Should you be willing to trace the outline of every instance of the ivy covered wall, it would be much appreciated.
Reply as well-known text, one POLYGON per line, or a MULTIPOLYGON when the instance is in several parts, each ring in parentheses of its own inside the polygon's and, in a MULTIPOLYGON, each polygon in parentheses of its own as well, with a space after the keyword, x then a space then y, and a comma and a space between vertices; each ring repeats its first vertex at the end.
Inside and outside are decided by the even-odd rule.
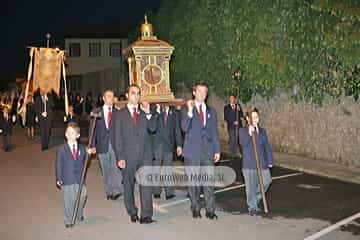
POLYGON ((238 95, 243 102, 249 101, 254 94, 269 98, 279 91, 287 91, 294 100, 304 100, 315 103, 321 103, 325 97, 336 98, 343 96, 351 96, 358 100, 360 91, 360 1, 356 0, 202 0, 190 0, 188 1, 164 1, 158 12, 150 15, 149 19, 154 25, 155 33, 159 38, 168 41, 176 47, 171 65, 171 79, 174 90, 179 89, 184 83, 187 87, 199 80, 205 80, 217 95, 224 98, 230 94, 238 95), (231 77, 238 69, 240 73, 240 77, 231 77))

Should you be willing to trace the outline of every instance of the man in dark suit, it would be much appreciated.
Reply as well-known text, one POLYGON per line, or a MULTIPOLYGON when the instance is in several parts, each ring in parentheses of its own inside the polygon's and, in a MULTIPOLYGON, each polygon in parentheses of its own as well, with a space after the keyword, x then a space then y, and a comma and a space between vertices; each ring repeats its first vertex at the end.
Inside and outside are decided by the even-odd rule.
MULTIPOLYGON (((154 158, 153 165, 155 169, 157 174, 161 174, 161 166, 165 166, 164 171, 165 176, 172 176, 172 169, 173 153, 176 147, 177 154, 179 157, 182 153, 182 138, 179 120, 178 115, 175 108, 167 105, 163 105, 162 108, 158 103, 156 112, 161 115, 157 119, 157 129, 156 133, 151 135, 152 139, 154 158)), ((175 196, 174 192, 174 188, 170 182, 164 181, 166 182, 157 182, 158 186, 154 186, 154 191, 153 193, 155 198, 160 198, 161 192, 161 184, 165 184, 165 196, 167 200, 172 198, 175 196)))
MULTIPOLYGON (((194 174, 198 175, 204 172, 208 173, 208 170, 212 175, 214 163, 220 161, 220 144, 217 123, 217 114, 215 110, 207 105, 205 102, 207 96, 208 88, 206 84, 202 82, 194 84, 193 91, 194 100, 189 100, 187 103, 187 108, 183 109, 181 113, 181 125, 182 129, 185 133, 184 148, 184 152, 183 153, 187 174, 194 174)), ((215 204, 214 185, 208 184, 202 184, 205 199, 206 217, 210 219, 216 219, 217 215, 215 213, 215 204)), ((191 207, 193 218, 201 218, 200 209, 201 211, 200 196, 200 186, 196 184, 192 184, 189 187, 189 193, 191 201, 191 207)))
MULTIPOLYGON (((122 169, 124 186, 124 200, 127 211, 130 216, 131 223, 139 220, 138 215, 138 210, 135 204, 134 197, 135 174, 138 169, 143 166, 152 166, 152 151, 150 141, 150 133, 156 131, 156 113, 152 114, 151 115, 149 103, 144 102, 139 105, 140 97, 140 87, 134 84, 129 86, 126 95, 128 102, 126 106, 114 114, 113 138, 112 142, 117 160, 118 166, 122 169)), ((141 208, 141 217, 139 222, 148 224, 155 222, 152 218, 153 213, 152 194, 152 187, 139 184, 141 208)))
POLYGON ((12 130, 13 124, 14 124, 16 120, 16 116, 15 115, 11 116, 10 111, 10 107, 8 106, 4 106, 2 110, 1 112, 0 110, 0 132, 3 136, 3 148, 5 152, 6 152, 10 151, 11 147, 11 142, 12 130))
POLYGON ((229 138, 230 156, 233 158, 235 158, 237 154, 238 146, 238 139, 237 134, 238 130, 242 127, 242 123, 241 121, 243 117, 243 112, 241 106, 238 104, 236 104, 236 99, 232 94, 229 98, 229 104, 227 104, 224 108, 224 119, 227 123, 227 126, 229 138))
POLYGON ((35 99, 36 119, 39 123, 40 129, 41 145, 41 149, 44 150, 48 149, 51 133, 51 128, 53 117, 53 110, 54 104, 51 95, 44 92, 40 89, 40 95, 38 95, 35 99))
POLYGON ((110 90, 106 90, 103 94, 104 105, 101 107, 94 110, 97 113, 101 112, 102 118, 97 119, 96 121, 94 137, 94 143, 97 150, 103 177, 105 193, 108 199, 116 200, 123 192, 122 181, 122 176, 121 172, 118 168, 115 154, 114 149, 111 143, 111 136, 114 132, 112 131, 113 127, 113 117, 118 110, 113 106, 114 92, 110 90))

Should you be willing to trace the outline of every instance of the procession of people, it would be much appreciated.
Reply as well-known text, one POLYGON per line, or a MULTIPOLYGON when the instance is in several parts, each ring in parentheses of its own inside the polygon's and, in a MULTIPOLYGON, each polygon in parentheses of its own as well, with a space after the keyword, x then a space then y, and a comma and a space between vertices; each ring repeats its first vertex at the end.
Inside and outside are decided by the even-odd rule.
MULTIPOLYGON (((172 181, 158 181, 150 186, 138 181, 137 174, 142 167, 150 167, 153 174, 161 174, 172 175, 173 160, 177 157, 182 157, 186 175, 200 175, 206 172, 212 174, 214 168, 220 160, 221 148, 216 110, 207 103, 208 87, 205 82, 197 82, 192 89, 193 98, 185 102, 180 110, 166 103, 151 103, 141 100, 141 87, 132 83, 125 92, 126 100, 119 108, 114 91, 108 89, 103 92, 96 106, 92 101, 91 94, 87 94, 85 105, 85 114, 101 116, 93 120, 94 130, 87 149, 80 141, 80 122, 83 112, 78 109, 83 101, 79 94, 74 98, 77 103, 73 106, 74 102, 69 105, 69 114, 64 116, 65 130, 65 143, 57 148, 56 161, 56 184, 61 190, 63 196, 64 222, 66 227, 71 227, 71 217, 74 213, 74 206, 79 184, 83 185, 76 218, 77 223, 84 220, 84 209, 87 196, 85 184, 81 180, 82 172, 86 170, 86 154, 90 156, 96 153, 103 180, 104 195, 107 200, 117 200, 121 195, 131 222, 146 224, 157 222, 153 218, 153 199, 161 198, 162 189, 166 200, 174 199, 176 186, 172 181), (135 183, 139 184, 140 207, 135 204, 135 183)), ((224 106, 224 118, 228 125, 230 157, 235 159, 240 146, 242 161, 242 173, 244 177, 249 216, 262 214, 259 204, 262 198, 260 188, 266 191, 271 183, 270 169, 273 165, 273 160, 265 129, 259 127, 259 111, 253 108, 245 114, 233 95, 229 96, 229 104, 224 106), (259 158, 263 180, 259 181, 256 171, 256 158, 259 158), (257 156, 254 156, 254 147, 251 139, 254 134, 258 135, 257 156)), ((52 95, 39 91, 35 98, 30 94, 27 99, 26 125, 29 140, 34 140, 34 129, 37 123, 40 129, 41 151, 49 148, 55 103, 52 95)), ((200 184, 188 184, 187 189, 191 204, 190 208, 191 216, 195 219, 202 218, 201 209, 205 207, 205 217, 212 220, 217 220, 214 184, 200 184)), ((10 149, 12 128, 16 121, 16 114, 11 117, 9 106, 3 105, 0 120, 0 129, 3 139, 5 152, 10 149)))

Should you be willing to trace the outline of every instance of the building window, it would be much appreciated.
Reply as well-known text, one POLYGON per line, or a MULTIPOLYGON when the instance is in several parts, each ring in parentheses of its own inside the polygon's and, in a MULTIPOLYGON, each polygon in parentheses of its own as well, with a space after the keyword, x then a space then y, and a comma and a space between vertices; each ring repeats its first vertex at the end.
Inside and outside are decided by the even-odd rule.
POLYGON ((80 57, 81 53, 81 47, 80 43, 70 43, 69 46, 69 56, 72 57, 80 57))
POLYGON ((72 91, 80 91, 82 88, 82 75, 71 75, 67 77, 69 90, 72 91))
POLYGON ((89 46, 89 57, 100 57, 101 55, 101 44, 99 43, 90 43, 89 46))
POLYGON ((110 51, 110 56, 115 57, 121 57, 121 43, 110 43, 110 48, 109 53, 110 51))

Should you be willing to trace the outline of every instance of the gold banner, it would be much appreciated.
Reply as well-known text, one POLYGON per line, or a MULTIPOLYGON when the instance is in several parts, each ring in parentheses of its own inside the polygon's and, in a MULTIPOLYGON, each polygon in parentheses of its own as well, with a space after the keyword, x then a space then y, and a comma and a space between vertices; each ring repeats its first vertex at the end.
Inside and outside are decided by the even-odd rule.
POLYGON ((64 55, 64 51, 59 51, 55 49, 49 48, 36 48, 35 51, 34 69, 33 84, 33 90, 40 89, 48 94, 52 89, 57 94, 59 94, 60 86, 61 68, 64 55))

